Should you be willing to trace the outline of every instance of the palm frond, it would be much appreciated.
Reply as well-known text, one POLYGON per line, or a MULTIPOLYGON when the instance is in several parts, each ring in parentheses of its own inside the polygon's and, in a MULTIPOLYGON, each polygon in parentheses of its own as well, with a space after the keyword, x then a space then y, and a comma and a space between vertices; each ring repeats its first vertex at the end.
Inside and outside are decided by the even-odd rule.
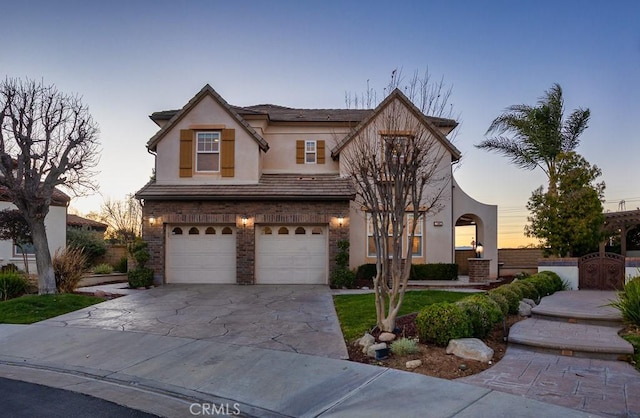
POLYGON ((565 122, 562 129, 563 145, 563 151, 567 152, 575 149, 579 144, 579 137, 588 126, 588 122, 590 117, 590 110, 580 108, 572 112, 572 113, 565 122))
POLYGON ((484 149, 490 151, 500 154, 510 159, 517 166, 527 169, 533 169, 537 166, 537 162, 530 156, 530 148, 510 138, 502 137, 493 137, 485 140, 475 146, 480 149, 484 149))

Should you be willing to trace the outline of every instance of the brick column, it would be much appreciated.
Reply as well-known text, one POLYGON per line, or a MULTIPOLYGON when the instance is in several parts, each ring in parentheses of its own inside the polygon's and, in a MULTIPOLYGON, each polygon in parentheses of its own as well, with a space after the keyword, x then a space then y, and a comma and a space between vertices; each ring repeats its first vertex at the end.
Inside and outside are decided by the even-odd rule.
POLYGON ((480 258, 468 258, 469 266, 469 282, 475 283, 476 282, 485 282, 489 280, 490 274, 490 259, 480 258))
POLYGON ((248 221, 246 225, 242 225, 241 219, 237 227, 236 270, 237 284, 255 284, 255 216, 248 221))

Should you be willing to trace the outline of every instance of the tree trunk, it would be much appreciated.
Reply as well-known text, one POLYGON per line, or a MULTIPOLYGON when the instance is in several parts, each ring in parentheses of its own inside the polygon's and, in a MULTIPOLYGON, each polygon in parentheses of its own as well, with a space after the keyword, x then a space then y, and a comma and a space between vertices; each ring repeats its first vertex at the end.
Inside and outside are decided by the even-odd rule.
POLYGON ((48 241, 44 222, 44 218, 37 218, 32 220, 26 219, 31 229, 32 239, 35 248, 36 262, 38 273, 38 290, 39 294, 53 294, 57 293, 55 278, 51 254, 49 250, 48 241))

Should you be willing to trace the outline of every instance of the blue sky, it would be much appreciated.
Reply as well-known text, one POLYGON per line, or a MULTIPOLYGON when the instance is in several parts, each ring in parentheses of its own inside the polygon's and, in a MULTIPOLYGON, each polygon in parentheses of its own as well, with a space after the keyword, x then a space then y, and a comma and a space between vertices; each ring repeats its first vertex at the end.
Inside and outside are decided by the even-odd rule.
MULTIPOLYGON (((628 210, 640 206, 640 184, 637 170, 640 152, 637 124, 640 114, 640 1, 564 1, 434 1, 358 2, 253 1, 233 2, 209 1, 115 1, 94 3, 85 1, 28 1, 3 4, 0 19, 0 38, 3 42, 0 64, 1 76, 34 78, 57 86, 61 91, 79 93, 100 125, 103 151, 98 179, 103 196, 118 199, 139 189, 150 176, 154 158, 146 152, 145 143, 157 130, 147 116, 154 111, 181 107, 208 82, 229 102, 238 105, 273 103, 294 107, 343 108, 345 91, 363 92, 369 79, 372 87, 382 90, 394 68, 402 68, 405 75, 428 68, 432 75, 453 86, 451 101, 462 122, 454 142, 464 155, 454 174, 464 190, 480 201, 499 205, 499 246, 504 247, 524 244, 522 229, 526 221, 526 203, 533 189, 545 183, 544 173, 523 171, 511 165, 503 157, 475 149, 492 120, 511 104, 533 104, 556 81, 564 90, 567 115, 574 107, 590 107, 593 116, 578 151, 602 169, 607 188, 605 209, 615 210, 623 198, 628 210)), ((98 209, 104 197, 97 195, 73 200, 72 205, 82 213, 98 209)))

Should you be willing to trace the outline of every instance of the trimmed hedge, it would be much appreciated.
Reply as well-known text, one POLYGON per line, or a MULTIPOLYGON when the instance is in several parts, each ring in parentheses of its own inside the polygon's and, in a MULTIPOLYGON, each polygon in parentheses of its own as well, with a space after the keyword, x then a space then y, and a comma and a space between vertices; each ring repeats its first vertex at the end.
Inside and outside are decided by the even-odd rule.
POLYGON ((504 285, 491 290, 487 293, 493 293, 501 295, 507 300, 508 304, 508 314, 514 314, 518 313, 519 303, 522 298, 519 293, 513 290, 508 287, 510 285, 504 285))
POLYGON ((496 302, 483 295, 478 297, 467 297, 455 303, 464 310, 468 317, 472 327, 472 333, 473 337, 480 338, 484 337, 491 331, 493 327, 502 317, 502 313, 496 302))
POLYGON ((509 287, 518 291, 522 294, 522 297, 536 301, 539 295, 536 287, 531 283, 523 280, 519 280, 511 283, 509 287))
POLYGON ((486 296, 495 302, 496 302, 499 307, 501 311, 503 316, 504 316, 508 315, 509 311, 509 303, 506 297, 503 295, 499 293, 492 292, 488 292, 486 296))
POLYGON ((420 311, 415 320, 418 333, 421 342, 430 342, 440 346, 446 346, 451 339, 470 337, 474 334, 471 322, 464 309, 458 305, 446 302, 442 302, 426 306, 420 311))
POLYGON ((412 266, 410 280, 458 280, 458 264, 434 263, 429 264, 413 264, 412 266))
MULTIPOLYGON (((412 264, 410 276, 410 280, 458 280, 458 264, 434 263, 430 264, 412 264)), ((376 265, 372 263, 364 264, 359 266, 356 272, 356 280, 371 280, 377 273, 376 265)))

